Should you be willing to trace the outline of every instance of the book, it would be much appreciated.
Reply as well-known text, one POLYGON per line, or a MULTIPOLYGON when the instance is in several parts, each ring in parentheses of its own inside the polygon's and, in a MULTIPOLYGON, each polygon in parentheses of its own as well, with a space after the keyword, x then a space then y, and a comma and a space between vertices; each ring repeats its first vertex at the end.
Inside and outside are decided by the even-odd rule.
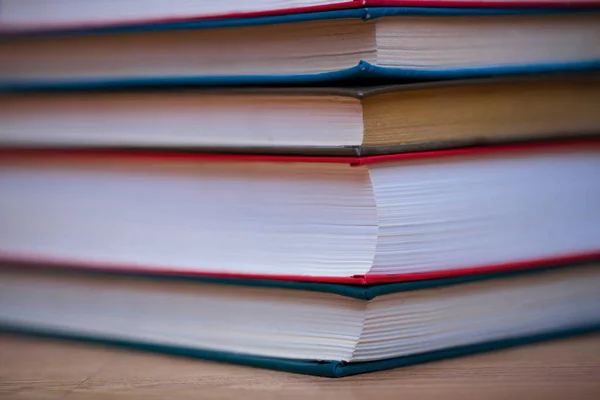
POLYGON ((0 16, 0 30, 32 30, 103 26, 165 22, 191 19, 243 17, 291 13, 372 6, 495 7, 591 7, 600 5, 597 0, 577 0, 573 1, 559 0, 497 0, 483 1, 461 0, 257 0, 250 1, 232 0, 224 2, 210 0, 198 1, 174 0, 168 2, 157 0, 132 0, 111 3, 108 7, 105 0, 89 0, 82 2, 74 0, 50 1, 41 0, 24 2, 19 0, 1 0, 0 5, 2 12, 0 16))
POLYGON ((40 269, 0 268, 0 327, 4 330, 33 333, 184 355, 300 373, 337 377, 373 371, 543 340, 600 329, 600 269, 597 263, 549 268, 535 272, 484 276, 471 279, 437 280, 408 284, 392 284, 361 288, 327 284, 296 284, 282 288, 260 284, 228 286, 220 283, 111 274, 59 273, 40 269))
POLYGON ((365 88, 241 88, 193 90, 189 89, 69 92, 65 91, 13 93, 0 94, 0 146, 17 148, 37 147, 158 149, 234 153, 321 155, 372 155, 533 140, 595 136, 600 130, 600 116, 595 105, 600 104, 600 75, 579 73, 462 80, 365 88))
POLYGON ((538 267, 548 263, 588 259, 600 255, 600 215, 596 207, 600 202, 600 140, 581 140, 531 143, 365 157, 330 157, 238 155, 90 150, 4 149, 0 158, 0 255, 3 259, 31 263, 51 263, 79 268, 169 274, 340 282, 359 285, 538 267))
POLYGON ((82 88, 116 86, 280 84, 334 81, 364 78, 413 80, 484 76, 503 74, 591 69, 600 66, 600 49, 597 39, 600 35, 600 13, 595 9, 497 9, 385 8, 354 9, 247 18, 213 19, 182 22, 40 33, 4 35, 0 43, 0 88, 7 90, 39 88, 82 88))

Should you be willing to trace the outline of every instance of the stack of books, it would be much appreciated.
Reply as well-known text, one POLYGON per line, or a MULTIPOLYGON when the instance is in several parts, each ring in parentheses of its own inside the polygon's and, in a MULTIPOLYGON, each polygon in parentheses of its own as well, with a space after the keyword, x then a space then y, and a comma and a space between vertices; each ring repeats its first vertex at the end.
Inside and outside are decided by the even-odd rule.
POLYGON ((527 0, 523 2, 272 0, 240 1, 127 1, 107 5, 106 1, 29 2, 5 0, 0 2, 0 252, 0 324, 3 329, 140 348, 302 373, 339 377, 599 329, 600 316, 600 71, 600 3, 527 0))

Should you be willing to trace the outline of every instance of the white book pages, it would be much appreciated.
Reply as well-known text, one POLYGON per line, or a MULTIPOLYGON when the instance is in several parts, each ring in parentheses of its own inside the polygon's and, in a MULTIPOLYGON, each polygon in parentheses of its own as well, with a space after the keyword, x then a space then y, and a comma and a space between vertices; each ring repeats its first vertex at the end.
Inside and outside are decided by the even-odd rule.
POLYGON ((0 270, 0 324, 10 327, 52 333, 212 350, 264 356, 310 360, 371 361, 422 353, 460 346, 591 326, 600 324, 600 270, 594 265, 495 279, 452 286, 389 294, 367 301, 323 293, 277 289, 129 278, 57 275, 0 270))
POLYGON ((600 179, 600 158, 596 149, 574 148, 549 151, 524 151, 382 163, 358 167, 334 163, 289 162, 180 162, 170 161, 101 163, 90 161, 5 162, 0 168, 0 254, 7 257, 55 260, 87 265, 187 272, 254 274, 323 277, 343 277, 431 272, 529 262, 598 252, 600 248, 600 179))
POLYGON ((7 38, 0 43, 0 84, 44 84, 122 82, 143 82, 149 79, 161 84, 161 78, 238 77, 319 74, 357 67, 361 60, 380 67, 398 68, 404 71, 435 71, 507 67, 549 68, 553 65, 590 64, 600 60, 600 13, 592 11, 579 13, 470 16, 390 16, 364 21, 358 18, 334 19, 264 25, 202 29, 153 30, 102 34, 7 38))
POLYGON ((225 1, 211 0, 172 0, 168 1, 160 0, 88 0, 84 1, 72 0, 0 0, 0 26, 15 29, 33 29, 96 25, 107 25, 176 19, 193 19, 203 17, 256 12, 284 10, 294 8, 309 7, 349 3, 349 0, 229 0, 225 1))
POLYGON ((110 146, 161 147, 220 147, 244 149, 250 146, 267 148, 288 147, 340 147, 361 145, 363 137, 363 115, 360 100, 350 96, 294 94, 290 93, 245 95, 221 93, 185 92, 178 91, 174 93, 156 92, 99 93, 23 94, 0 94, 0 143, 7 146, 70 146, 103 147, 110 146))

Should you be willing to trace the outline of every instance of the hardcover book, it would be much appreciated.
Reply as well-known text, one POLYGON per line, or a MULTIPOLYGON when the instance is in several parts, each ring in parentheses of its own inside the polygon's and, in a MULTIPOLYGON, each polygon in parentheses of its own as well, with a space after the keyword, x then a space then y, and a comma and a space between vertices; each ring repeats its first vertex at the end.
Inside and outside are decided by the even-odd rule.
POLYGON ((359 285, 537 267, 552 262, 565 262, 591 258, 600 254, 600 156, 600 142, 596 139, 572 141, 548 142, 364 157, 328 157, 239 155, 88 150, 3 150, 0 159, 0 257, 11 261, 51 263, 79 268, 147 273, 341 282, 359 285))
POLYGON ((34 147, 159 149, 209 152, 312 155, 372 155, 524 141, 596 136, 600 130, 600 114, 597 109, 600 99, 600 79, 597 73, 585 74, 554 74, 519 77, 444 81, 432 83, 361 88, 238 88, 203 90, 170 90, 15 93, 0 94, 0 143, 3 147, 24 148, 34 147))
POLYGON ((83 2, 75 0, 63 0, 59 1, 45 0, 26 1, 16 0, 0 0, 0 30, 34 30, 113 26, 132 24, 143 24, 185 20, 243 17, 353 8, 369 6, 409 7, 551 7, 556 8, 600 6, 598 0, 577 0, 573 1, 559 0, 490 0, 486 1, 460 0, 251 0, 230 0, 223 2, 211 0, 172 0, 167 2, 160 0, 144 0, 112 1, 107 7, 107 0, 87 0, 83 2))
POLYGON ((597 263, 551 268, 533 273, 498 274, 467 279, 451 279, 402 284, 379 285, 365 288, 340 285, 291 283, 277 288, 278 282, 255 282, 250 286, 226 284, 199 280, 166 280, 162 278, 106 274, 58 273, 40 269, 0 268, 0 329, 33 333, 184 355, 300 373, 337 377, 362 373, 521 344, 595 330, 600 327, 600 269, 597 263))
POLYGON ((543 9, 393 8, 362 8, 343 10, 261 17, 218 19, 22 34, 6 34, 0 41, 0 87, 6 90, 41 88, 81 88, 114 86, 179 85, 225 85, 323 82, 365 78, 385 80, 397 79, 410 80, 486 76, 501 74, 590 69, 600 66, 600 13, 595 8, 543 9))

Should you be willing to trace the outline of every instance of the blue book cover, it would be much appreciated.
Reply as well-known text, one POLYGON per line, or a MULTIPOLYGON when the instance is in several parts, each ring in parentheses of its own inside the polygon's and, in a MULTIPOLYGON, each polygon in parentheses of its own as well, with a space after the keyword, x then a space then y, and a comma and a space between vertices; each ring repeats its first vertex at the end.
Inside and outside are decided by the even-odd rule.
MULTIPOLYGON (((565 71, 591 70, 600 66, 595 27, 600 25, 600 12, 596 9, 525 9, 498 9, 377 7, 272 16, 174 22, 86 29, 5 34, 0 37, 0 89, 9 90, 54 89, 86 89, 91 88, 195 85, 204 86, 249 85, 265 84, 276 85, 312 84, 343 82, 376 82, 381 83, 565 71), (421 53, 428 62, 422 65, 416 61, 406 67, 380 61, 379 50, 367 52, 354 51, 347 36, 363 29, 363 24, 371 29, 361 40, 376 34, 378 21, 391 21, 397 18, 428 18, 432 32, 436 32, 436 21, 469 21, 476 24, 461 49, 446 49, 444 55, 460 59, 458 52, 467 50, 480 60, 472 65, 438 63, 435 52, 448 46, 441 45, 440 49, 419 48, 417 42, 402 42, 409 48, 396 50, 396 54, 421 53), (315 31, 312 24, 317 28, 338 23, 351 21, 335 43, 344 48, 333 52, 344 53, 344 66, 339 67, 326 61, 323 66, 314 52, 329 53, 328 42, 318 43, 318 32, 302 43, 305 33, 315 31), (278 61, 277 54, 262 61, 252 46, 282 33, 293 36, 294 29, 301 26, 309 27, 298 31, 298 37, 278 40, 283 48, 277 48, 286 64, 278 61), (471 43, 470 38, 483 31, 492 16, 498 27, 488 33, 493 38, 506 37, 506 44, 496 48, 483 46, 479 40, 471 43), (204 44, 214 53, 228 47, 232 54, 227 58, 218 57, 213 60, 203 54, 204 44), (521 61, 515 55, 519 50, 510 46, 525 43, 520 53, 535 53, 540 56, 521 61), (239 45, 246 35, 254 35, 251 29, 263 29, 246 47, 239 45), (301 45, 315 47, 304 53, 285 52, 301 45), (192 44, 181 44, 191 36, 197 37, 197 52, 192 44), (542 38, 548 36, 547 42, 527 35, 539 30, 542 38), (540 29, 530 22, 541 17, 540 29), (495 52, 501 53, 498 60, 488 57, 495 52), (551 31, 544 33, 543 26, 551 26, 551 31), (181 46, 180 54, 170 51, 181 46), (170 49, 162 55, 163 48, 170 49)), ((410 31, 412 25, 407 25, 404 35, 410 31)), ((330 36, 336 36, 335 31, 328 31, 330 36)))
MULTIPOLYGON (((576 314, 581 314, 575 306, 573 295, 562 300, 561 307, 570 309, 568 318, 562 324, 553 320, 557 315, 544 323, 536 311, 534 319, 540 326, 523 330, 518 334, 500 334, 491 339, 481 339, 428 351, 422 351, 407 355, 357 362, 332 359, 307 359, 267 356, 231 351, 214 350, 209 347, 176 344, 167 337, 162 340, 142 339, 133 335, 112 335, 87 326, 78 329, 74 327, 75 319, 67 317, 67 328, 45 323, 23 323, 19 316, 10 318, 8 309, 17 304, 19 315, 28 313, 27 308, 19 305, 7 290, 2 294, 3 303, 0 307, 0 331, 78 341, 210 360, 297 373, 330 377, 342 377, 495 350, 597 331, 600 327, 597 311, 579 319, 576 314)), ((325 294, 365 302, 369 302, 382 296, 401 294, 418 294, 424 290, 468 287, 474 285, 502 281, 506 283, 506 291, 521 277, 535 283, 538 278, 543 280, 553 274, 560 279, 575 273, 583 274, 577 279, 597 278, 598 263, 559 264, 532 271, 514 271, 420 281, 374 285, 366 287, 337 284, 284 281, 165 276, 147 274, 70 270, 54 270, 41 267, 33 267, 33 273, 56 280, 65 279, 72 283, 87 279, 98 281, 114 281, 121 286, 125 282, 137 289, 145 284, 156 285, 169 282, 182 285, 190 284, 197 285, 197 290, 202 290, 202 284, 218 285, 223 293, 230 293, 247 288, 279 291, 312 292, 317 296, 325 294)), ((137 328, 144 332, 143 314, 135 317, 137 328)), ((5 266, 0 272, 11 281, 11 269, 5 266)), ((587 294, 592 306, 598 302, 598 294, 587 294)), ((407 325, 398 334, 404 337, 412 329, 407 325)), ((12 270, 23 276, 23 266, 15 266, 12 270)), ((94 313, 94 318, 104 319, 106 315, 94 313)), ((32 297, 39 297, 39 289, 34 289, 32 297)), ((552 304, 552 298, 544 294, 544 299, 552 304)), ((581 290, 590 292, 589 288, 578 286, 581 290)), ((432 318, 431 314, 424 314, 423 318, 432 318)), ((161 302, 156 306, 164 308, 165 304, 161 302)), ((36 308, 35 314, 39 315, 41 308, 36 308)), ((15 290, 28 291, 27 287, 15 290)), ((106 296, 115 295, 109 291, 106 296)), ((52 309, 55 313, 60 307, 52 309)))

